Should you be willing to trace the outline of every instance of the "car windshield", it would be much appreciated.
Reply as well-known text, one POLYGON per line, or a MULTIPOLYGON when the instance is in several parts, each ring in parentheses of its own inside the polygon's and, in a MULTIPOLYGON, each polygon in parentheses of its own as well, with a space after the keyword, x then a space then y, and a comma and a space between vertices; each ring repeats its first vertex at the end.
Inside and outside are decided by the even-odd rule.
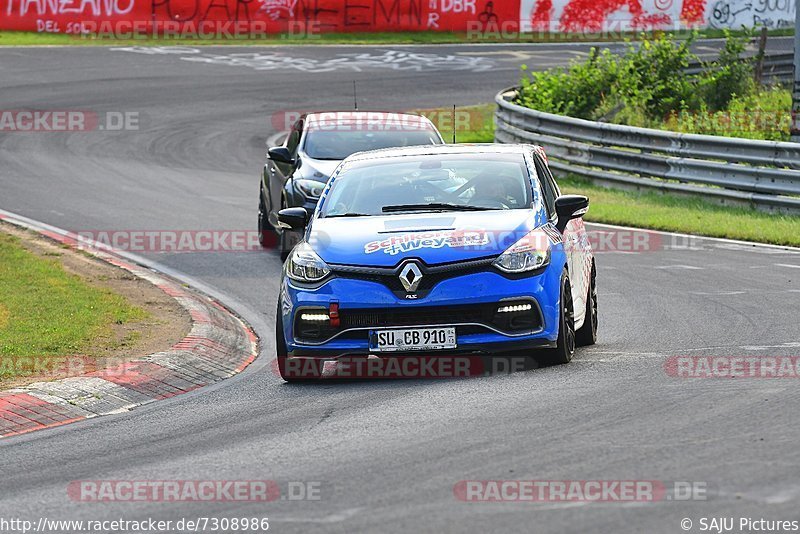
POLYGON ((324 160, 342 160, 357 152, 368 151, 396 147, 441 144, 441 140, 435 131, 428 126, 412 128, 397 127, 397 129, 371 130, 367 128, 349 127, 340 126, 335 128, 312 128, 307 132, 303 150, 310 158, 324 160))
POLYGON ((479 153, 467 154, 407 156, 357 161, 346 164, 336 177, 321 208, 321 217, 350 217, 433 211, 508 210, 531 207, 531 182, 525 161, 521 154, 501 154, 479 153))

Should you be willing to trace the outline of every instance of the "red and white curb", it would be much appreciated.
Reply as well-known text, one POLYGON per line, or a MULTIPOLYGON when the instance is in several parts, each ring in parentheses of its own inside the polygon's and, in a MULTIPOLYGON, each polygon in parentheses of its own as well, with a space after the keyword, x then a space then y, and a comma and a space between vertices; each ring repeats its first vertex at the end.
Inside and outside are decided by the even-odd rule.
MULTIPOLYGON (((23 387, 0 392, 0 437, 11 436, 131 409, 138 406, 191 391, 232 376, 240 372, 257 357, 257 337, 249 326, 213 299, 183 286, 173 279, 124 259, 105 246, 80 239, 80 249, 148 281, 175 299, 191 316, 192 327, 188 335, 169 350, 80 376, 49 382, 39 382, 23 387)), ((0 210, 0 220, 38 233, 73 248, 78 248, 77 235, 0 210)))

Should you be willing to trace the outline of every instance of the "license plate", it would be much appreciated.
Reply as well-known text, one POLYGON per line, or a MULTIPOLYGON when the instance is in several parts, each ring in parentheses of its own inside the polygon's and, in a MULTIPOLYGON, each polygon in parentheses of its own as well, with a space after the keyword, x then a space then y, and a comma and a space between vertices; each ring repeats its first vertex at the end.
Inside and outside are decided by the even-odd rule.
POLYGON ((382 330, 370 331, 370 350, 382 352, 395 352, 452 349, 457 347, 455 328, 426 328, 424 329, 382 330))

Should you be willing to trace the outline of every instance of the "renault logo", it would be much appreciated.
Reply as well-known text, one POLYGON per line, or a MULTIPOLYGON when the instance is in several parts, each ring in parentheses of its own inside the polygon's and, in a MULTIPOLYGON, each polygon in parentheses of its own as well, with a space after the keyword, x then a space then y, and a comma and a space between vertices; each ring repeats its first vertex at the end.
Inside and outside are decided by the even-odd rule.
POLYGON ((423 275, 416 263, 409 263, 403 268, 399 276, 400 281, 407 292, 415 292, 420 285, 423 277, 423 275))

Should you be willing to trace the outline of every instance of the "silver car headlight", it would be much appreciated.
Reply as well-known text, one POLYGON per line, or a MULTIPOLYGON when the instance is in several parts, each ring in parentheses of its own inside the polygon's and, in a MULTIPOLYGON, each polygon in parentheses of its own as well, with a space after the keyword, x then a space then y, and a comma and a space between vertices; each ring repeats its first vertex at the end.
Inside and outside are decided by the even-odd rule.
POLYGON ((316 199, 320 197, 324 189, 326 184, 315 180, 301 179, 296 179, 294 183, 306 197, 316 199))
POLYGON ((288 277, 293 280, 300 282, 319 282, 328 276, 331 271, 327 264, 321 259, 307 242, 302 242, 295 247, 287 260, 286 272, 288 277))
POLYGON ((550 239, 546 233, 539 228, 530 232, 509 248, 494 261, 493 265, 502 271, 509 273, 523 273, 543 268, 549 264, 551 256, 551 248, 550 239))

